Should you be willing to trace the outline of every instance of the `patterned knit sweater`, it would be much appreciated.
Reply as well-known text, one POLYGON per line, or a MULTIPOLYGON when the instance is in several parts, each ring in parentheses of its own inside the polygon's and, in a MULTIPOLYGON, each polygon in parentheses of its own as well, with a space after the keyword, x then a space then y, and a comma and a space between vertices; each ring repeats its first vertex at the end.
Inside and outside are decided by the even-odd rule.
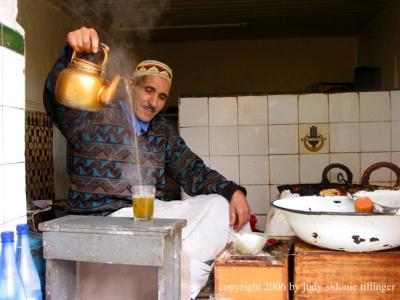
POLYGON ((173 126, 173 124, 160 113, 150 122, 149 131, 137 137, 137 148, 134 142, 134 133, 122 108, 117 101, 98 112, 91 112, 73 109, 69 108, 58 103, 55 97, 55 85, 59 72, 68 66, 72 53, 71 47, 66 46, 50 72, 46 81, 44 92, 44 105, 49 116, 67 140, 69 149, 68 166, 68 172, 71 178, 71 183, 69 190, 68 209, 70 213, 79 214, 100 214, 105 215, 123 207, 131 206, 131 185, 139 183, 140 175, 144 184, 154 184, 156 188, 156 198, 167 201, 172 199, 166 199, 165 192, 166 185, 165 174, 167 174, 183 188, 186 193, 192 196, 202 194, 217 193, 230 200, 233 193, 239 189, 245 192, 243 188, 225 178, 217 172, 207 167, 201 159, 190 150, 173 126))

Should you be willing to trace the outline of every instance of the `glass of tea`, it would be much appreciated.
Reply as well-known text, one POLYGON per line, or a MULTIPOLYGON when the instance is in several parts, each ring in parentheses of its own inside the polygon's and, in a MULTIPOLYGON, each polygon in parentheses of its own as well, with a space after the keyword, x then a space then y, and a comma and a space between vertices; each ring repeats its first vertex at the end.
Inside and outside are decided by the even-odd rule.
POLYGON ((154 206, 155 190, 155 186, 143 185, 138 185, 133 187, 132 204, 133 208, 134 220, 150 220, 153 218, 154 206))

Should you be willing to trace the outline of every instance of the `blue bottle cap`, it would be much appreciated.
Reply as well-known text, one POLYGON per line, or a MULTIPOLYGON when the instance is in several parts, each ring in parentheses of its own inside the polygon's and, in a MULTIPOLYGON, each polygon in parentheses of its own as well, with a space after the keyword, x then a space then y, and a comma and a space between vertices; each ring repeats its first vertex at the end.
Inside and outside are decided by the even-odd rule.
POLYGON ((29 225, 27 224, 19 224, 16 226, 17 232, 18 235, 22 234, 29 233, 29 225))
POLYGON ((5 232, 1 232, 1 242, 3 243, 10 242, 14 242, 14 232, 12 231, 3 231, 5 232))

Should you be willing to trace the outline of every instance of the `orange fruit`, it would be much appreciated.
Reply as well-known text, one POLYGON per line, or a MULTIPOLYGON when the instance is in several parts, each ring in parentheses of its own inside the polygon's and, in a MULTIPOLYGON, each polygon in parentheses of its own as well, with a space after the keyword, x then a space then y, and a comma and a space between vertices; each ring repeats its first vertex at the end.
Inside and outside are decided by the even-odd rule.
POLYGON ((355 211, 361 213, 373 213, 373 209, 374 207, 373 203, 371 199, 367 197, 363 197, 356 199, 354 203, 355 207, 355 211))

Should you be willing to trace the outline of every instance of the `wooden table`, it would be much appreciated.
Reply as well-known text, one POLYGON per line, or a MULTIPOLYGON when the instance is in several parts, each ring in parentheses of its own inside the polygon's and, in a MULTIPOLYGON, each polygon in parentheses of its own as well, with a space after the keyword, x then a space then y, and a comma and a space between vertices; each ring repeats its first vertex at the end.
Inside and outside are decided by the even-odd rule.
POLYGON ((68 300, 74 299, 76 282, 76 261, 151 266, 158 266, 158 299, 180 299, 180 265, 181 243, 181 231, 186 224, 186 220, 167 219, 156 219, 149 221, 134 222, 133 218, 70 215, 39 224, 39 228, 43 233, 43 255, 46 260, 46 299, 68 300), (121 249, 129 249, 130 255, 121 255, 121 249))
POLYGON ((400 299, 400 248, 385 251, 367 252, 348 252, 322 249, 311 245, 304 242, 297 238, 295 243, 294 264, 294 280, 293 285, 294 299, 302 300, 309 299, 364 299, 368 300, 372 299, 376 300, 383 299, 400 299))

